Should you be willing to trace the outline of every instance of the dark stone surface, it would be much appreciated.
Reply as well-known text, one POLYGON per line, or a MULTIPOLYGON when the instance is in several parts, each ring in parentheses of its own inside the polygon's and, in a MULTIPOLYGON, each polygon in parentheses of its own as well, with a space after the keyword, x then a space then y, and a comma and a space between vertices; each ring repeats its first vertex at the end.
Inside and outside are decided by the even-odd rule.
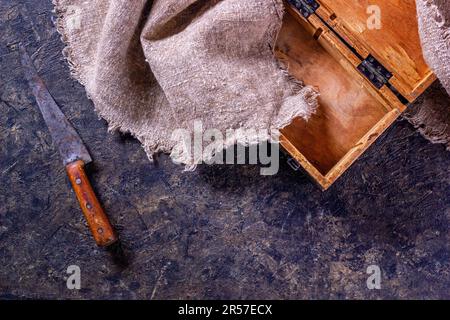
POLYGON ((140 298, 144 299, 191 298, 450 298, 449 224, 450 214, 450 155, 443 146, 429 144, 406 122, 397 122, 328 192, 322 193, 302 174, 292 172, 287 165, 283 165, 279 174, 272 177, 261 177, 257 166, 225 166, 201 167, 195 172, 184 172, 163 155, 154 166, 150 164, 138 142, 127 136, 107 133, 106 123, 98 119, 82 87, 70 78, 68 69, 60 53, 63 46, 52 24, 50 1, 0 1, 0 6, 0 266, 0 298, 140 298), (96 247, 90 236, 56 150, 52 147, 51 139, 23 77, 15 45, 20 42, 26 45, 54 97, 89 147, 95 161, 89 171, 91 179, 107 211, 120 233, 128 260, 128 266, 116 264, 109 253, 96 247), (373 263, 382 268, 382 290, 369 291, 366 286, 366 268, 373 263), (69 291, 66 287, 66 270, 69 265, 80 265, 82 290, 69 291))

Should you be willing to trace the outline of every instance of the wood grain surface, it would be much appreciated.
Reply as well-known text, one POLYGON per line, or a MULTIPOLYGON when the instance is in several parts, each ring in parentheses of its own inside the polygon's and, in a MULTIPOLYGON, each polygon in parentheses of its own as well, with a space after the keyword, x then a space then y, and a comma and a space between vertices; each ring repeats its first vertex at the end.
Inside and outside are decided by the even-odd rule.
POLYGON ((390 81, 410 102, 414 100, 436 79, 432 71, 426 63, 421 49, 415 0, 355 0, 351 1, 345 0, 320 0, 322 6, 318 12, 319 15, 332 25, 335 30, 342 36, 365 58, 371 53, 387 68, 395 75, 390 81), (368 28, 367 20, 375 11, 368 11, 369 6, 376 7, 380 15, 379 20, 380 24, 379 28, 368 28))
POLYGON ((100 247, 105 247, 111 245, 116 242, 118 238, 94 191, 88 178, 85 172, 85 164, 81 159, 66 165, 66 170, 73 189, 77 198, 84 216, 95 241, 100 247))

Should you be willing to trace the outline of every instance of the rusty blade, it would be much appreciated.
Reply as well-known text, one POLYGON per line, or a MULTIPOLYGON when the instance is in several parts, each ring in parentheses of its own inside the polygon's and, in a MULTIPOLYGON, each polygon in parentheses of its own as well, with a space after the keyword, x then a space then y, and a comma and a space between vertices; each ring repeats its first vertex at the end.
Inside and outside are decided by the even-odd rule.
POLYGON ((25 70, 25 76, 29 83, 41 112, 51 134, 54 145, 58 148, 64 163, 66 165, 77 160, 83 160, 86 164, 92 161, 91 157, 88 152, 80 137, 61 111, 46 87, 42 79, 39 77, 30 57, 23 46, 19 46, 19 50, 21 55, 21 62, 25 70))

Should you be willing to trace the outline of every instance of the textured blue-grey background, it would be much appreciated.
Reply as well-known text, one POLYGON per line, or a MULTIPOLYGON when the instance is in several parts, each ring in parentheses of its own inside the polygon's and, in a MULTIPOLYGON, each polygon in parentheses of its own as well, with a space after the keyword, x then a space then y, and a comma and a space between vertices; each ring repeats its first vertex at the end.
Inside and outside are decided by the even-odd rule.
POLYGON ((261 177, 257 166, 231 166, 201 167, 195 172, 185 173, 165 156, 161 156, 155 165, 150 164, 139 144, 131 137, 107 133, 106 123, 98 119, 82 87, 70 78, 69 71, 60 53, 63 46, 52 23, 51 0, 0 1, 0 298, 139 298, 143 299, 190 298, 272 298, 276 299, 315 298, 450 298, 449 224, 450 216, 450 155, 443 146, 429 144, 406 121, 398 121, 328 192, 323 193, 302 174, 294 172, 284 163, 278 176, 261 177), (109 253, 94 246, 57 153, 25 81, 16 48, 19 42, 26 45, 54 97, 89 147, 95 160, 89 171, 94 185, 107 211, 120 232, 128 262, 126 266, 115 263, 109 253), (366 268, 373 263, 382 268, 382 290, 370 292, 366 286, 366 268), (73 264, 81 266, 82 288, 79 292, 66 289, 66 268, 73 264))

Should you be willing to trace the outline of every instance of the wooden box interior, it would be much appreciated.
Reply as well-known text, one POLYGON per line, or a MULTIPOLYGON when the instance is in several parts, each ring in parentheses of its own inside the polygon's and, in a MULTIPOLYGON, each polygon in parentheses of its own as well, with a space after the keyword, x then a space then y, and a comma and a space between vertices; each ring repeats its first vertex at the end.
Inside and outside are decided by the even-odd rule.
MULTIPOLYGON (((307 22, 291 7, 285 16, 282 29, 279 35, 275 50, 276 55, 286 66, 290 74, 303 82, 316 88, 320 93, 318 110, 309 121, 297 119, 290 125, 282 130, 281 144, 302 166, 323 189, 330 187, 345 171, 398 117, 406 107, 386 87, 381 90, 376 89, 356 68, 360 62, 333 32, 327 28, 329 24, 322 24, 323 20, 312 17, 307 22)), ((415 64, 409 63, 410 70, 404 70, 400 64, 387 64, 394 73, 394 79, 401 81, 401 92, 409 101, 425 90, 435 78, 422 57, 418 35, 411 38, 416 47, 409 43, 409 49, 397 50, 414 59, 415 64), (399 67, 403 72, 395 72, 399 67)), ((342 18, 322 5, 320 11, 327 10, 326 14, 330 17, 330 25, 342 18)), ((348 16, 351 12, 343 13, 345 2, 359 3, 368 1, 347 1, 341 0, 337 12, 348 16)), ((364 44, 364 48, 369 48, 382 38, 378 35, 370 38, 376 39, 364 44)), ((349 35, 349 43, 363 42, 353 35, 349 35)), ((400 30, 396 40, 404 41, 404 33, 400 30)), ((372 51, 367 52, 384 61, 384 54, 378 55, 372 51)), ((353 20, 358 19, 359 13, 352 15, 353 20)), ((417 25, 411 33, 418 34, 417 25)), ((388 48, 385 43, 381 48, 388 48)), ((347 35, 352 33, 346 30, 347 35)), ((321 1, 332 3, 334 1, 321 1)))

